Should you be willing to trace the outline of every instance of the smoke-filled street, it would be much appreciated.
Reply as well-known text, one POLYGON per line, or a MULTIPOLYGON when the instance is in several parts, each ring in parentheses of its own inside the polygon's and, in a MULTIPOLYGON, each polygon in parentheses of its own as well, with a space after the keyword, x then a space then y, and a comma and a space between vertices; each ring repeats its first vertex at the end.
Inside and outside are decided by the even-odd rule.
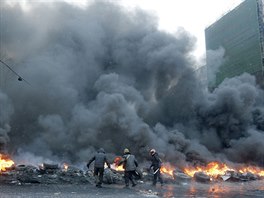
POLYGON ((120 154, 125 147, 134 148, 133 152, 139 159, 144 160, 150 148, 155 147, 163 156, 164 160, 181 165, 191 161, 207 162, 214 160, 229 161, 237 163, 251 163, 263 165, 263 91, 256 84, 254 76, 246 74, 224 81, 214 92, 209 92, 201 86, 193 71, 194 61, 190 53, 196 42, 190 33, 180 30, 174 35, 158 30, 155 17, 140 9, 129 11, 116 4, 104 2, 93 3, 83 9, 61 2, 47 3, 32 3, 30 9, 25 12, 19 4, 11 5, 1 0, 1 58, 13 66, 26 81, 18 82, 11 72, 1 68, 1 146, 15 156, 17 161, 28 160, 35 163, 41 163, 45 160, 58 161, 83 162, 99 148, 103 147, 107 153, 120 154))
MULTIPOLYGON (((253 75, 246 73, 223 81, 216 89, 209 91, 195 73, 197 63, 192 53, 196 46, 196 38, 181 27, 174 34, 159 30, 157 17, 152 13, 138 8, 126 9, 114 1, 92 1, 82 8, 62 1, 29 1, 27 8, 17 1, 0 0, 0 149, 1 171, 6 173, 16 185, 0 185, 1 196, 5 197, 116 197, 116 194, 126 197, 158 196, 163 197, 209 197, 256 197, 263 194, 264 158, 264 93, 253 75), (123 189, 120 184, 105 185, 103 189, 98 189, 89 184, 82 184, 93 176, 87 177, 84 173, 87 169, 87 163, 99 148, 103 148, 113 171, 118 171, 114 163, 116 159, 124 154, 124 149, 128 148, 138 161, 138 169, 148 176, 150 163, 150 150, 155 149, 160 156, 162 164, 158 171, 174 179, 179 172, 186 178, 198 181, 179 184, 171 182, 163 187, 151 188, 149 179, 132 189, 123 189), (78 181, 76 185, 68 169, 60 167, 66 164, 76 168, 74 173, 78 181), (52 169, 51 173, 41 168, 43 163, 52 169), (29 166, 32 176, 22 172, 29 166), (212 182, 208 183, 199 182, 200 178, 212 182), (44 185, 50 181, 54 182, 50 185, 44 185)), ((211 60, 210 65, 216 69, 223 56, 219 51, 211 52, 218 60, 211 60)), ((211 73, 209 77, 214 78, 215 74, 211 73)))

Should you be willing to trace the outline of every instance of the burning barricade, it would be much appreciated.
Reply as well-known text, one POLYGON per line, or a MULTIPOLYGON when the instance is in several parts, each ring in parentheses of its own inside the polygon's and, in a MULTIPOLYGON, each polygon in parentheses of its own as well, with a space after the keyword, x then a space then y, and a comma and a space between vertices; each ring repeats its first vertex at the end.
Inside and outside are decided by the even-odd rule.
POLYGON ((105 166, 104 176, 103 181, 108 184, 119 184, 123 183, 123 173, 124 171, 123 166, 118 166, 118 165, 122 158, 120 156, 116 156, 112 164, 110 169, 105 166))
POLYGON ((14 161, 12 161, 8 155, 0 154, 0 182, 3 183, 10 183, 14 182, 14 175, 12 173, 15 168, 15 164, 14 161))
POLYGON ((21 184, 26 183, 32 183, 53 184, 66 184, 64 183, 76 184, 91 183, 92 179, 86 175, 85 175, 84 171, 81 170, 75 167, 69 166, 66 168, 64 164, 61 167, 57 164, 51 164, 45 163, 41 165, 38 168, 30 165, 19 165, 19 167, 16 171, 17 179, 21 184))
POLYGON ((176 181, 183 182, 187 182, 192 180, 204 183, 214 181, 230 181, 235 182, 250 181, 260 179, 262 179, 264 175, 264 171, 258 167, 252 166, 248 166, 233 168, 224 163, 214 161, 207 164, 203 166, 187 166, 181 169, 176 169, 171 165, 166 164, 161 167, 161 172, 166 180, 170 175, 176 181))
MULTIPOLYGON (((110 184, 123 184, 124 182, 124 170, 123 165, 118 165, 122 158, 123 157, 117 156, 114 160, 112 164, 111 165, 111 169, 106 168, 104 174, 104 182, 110 184)), ((143 178, 143 174, 141 170, 139 169, 136 170, 137 177, 134 178, 137 180, 139 180, 143 178)))
MULTIPOLYGON (((187 165, 181 168, 177 168, 169 163, 163 163, 160 169, 163 179, 165 183, 187 183, 193 181, 202 183, 217 182, 242 182, 263 179, 264 174, 263 169, 254 166, 232 167, 224 163, 214 161, 209 163, 205 165, 197 165, 195 166, 187 165)), ((151 181, 154 175, 153 171, 147 169, 143 169, 144 181, 151 181)))
POLYGON ((0 172, 4 172, 13 168, 14 166, 14 162, 10 159, 11 158, 7 155, 0 154, 0 172))
MULTIPOLYGON (((94 184, 93 170, 84 171, 74 166, 69 165, 65 163, 61 164, 51 163, 44 163, 39 166, 21 164, 17 164, 6 155, 0 154, 0 183, 7 183, 20 184, 29 183, 52 184, 94 184)), ((205 183, 212 182, 242 182, 263 179, 264 175, 264 169, 254 166, 240 166, 232 167, 220 162, 211 162, 204 165, 199 165, 193 166, 189 165, 184 167, 178 168, 169 163, 163 163, 160 169, 163 179, 165 183, 185 183, 193 181, 205 183)), ((111 168, 105 168, 105 172, 103 182, 107 184, 124 184, 124 170, 122 166, 118 166, 121 157, 116 157, 111 165, 111 168)), ((137 169, 138 178, 134 178, 142 182, 152 181, 154 173, 147 169, 137 169)))
POLYGON ((58 184, 69 183, 73 184, 86 183, 91 183, 91 178, 84 174, 82 170, 76 168, 70 167, 67 168, 59 166, 58 164, 51 164, 45 163, 37 167, 37 166, 21 164, 15 165, 14 161, 13 161, 7 156, 0 154, 0 168, 1 166, 0 175, 0 183, 13 184, 37 183, 48 184, 58 184))
MULTIPOLYGON (((10 165, 6 165, 0 175, 0 180, 3 180, 2 184, 3 183, 23 184, 28 183, 51 184, 94 184, 95 179, 93 174, 93 170, 84 171, 74 166, 65 163, 61 164, 53 163, 44 163, 38 166, 22 164, 15 165, 13 161, 10 165), (8 175, 8 177, 4 177, 4 175, 8 175)), ((119 168, 116 163, 111 164, 111 169, 105 167, 105 171, 104 175, 103 182, 107 184, 124 184, 123 172, 124 170, 121 165, 119 168)))

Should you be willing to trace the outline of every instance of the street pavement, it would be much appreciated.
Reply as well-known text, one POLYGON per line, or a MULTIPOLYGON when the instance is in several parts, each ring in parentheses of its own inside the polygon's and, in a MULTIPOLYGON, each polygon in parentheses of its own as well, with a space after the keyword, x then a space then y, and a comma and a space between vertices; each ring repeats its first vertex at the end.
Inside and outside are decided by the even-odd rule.
POLYGON ((119 198, 134 198, 147 197, 154 198, 158 197, 171 198, 175 197, 180 198, 190 197, 191 198, 220 198, 224 197, 229 198, 253 198, 264 197, 264 180, 259 181, 243 182, 234 183, 228 182, 206 183, 208 184, 194 182, 174 184, 165 184, 162 188, 159 184, 155 187, 151 187, 150 183, 140 183, 135 187, 126 188, 122 185, 103 185, 103 188, 97 188, 93 185, 87 184, 80 184, 76 185, 66 184, 61 185, 51 184, 24 184, 20 185, 16 184, 4 185, 0 185, 0 198, 62 198, 95 198, 99 197, 112 198, 118 197, 119 198))

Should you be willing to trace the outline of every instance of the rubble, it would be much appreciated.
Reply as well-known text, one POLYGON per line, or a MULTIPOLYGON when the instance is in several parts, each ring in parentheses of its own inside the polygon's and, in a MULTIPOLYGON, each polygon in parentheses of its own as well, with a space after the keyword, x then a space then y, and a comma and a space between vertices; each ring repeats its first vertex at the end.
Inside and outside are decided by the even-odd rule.
MULTIPOLYGON (((32 184, 94 184, 95 180, 92 170, 84 171, 76 167, 72 166, 61 167, 57 164, 45 164, 45 163, 40 166, 27 165, 23 164, 19 164, 15 166, 10 167, 5 171, 0 173, 0 183, 4 184, 18 184, 18 185, 31 183, 32 184)), ((207 183, 212 181, 217 182, 243 182, 263 179, 263 178, 250 172, 243 173, 235 171, 226 171, 224 175, 220 174, 216 177, 209 176, 204 172, 196 172, 193 177, 183 172, 178 169, 173 170, 173 175, 162 173, 164 183, 170 184, 177 183, 187 183, 193 181, 201 183, 207 183)), ((104 173, 103 182, 106 184, 124 184, 124 172, 119 170, 112 169, 106 168, 104 173)), ((138 169, 137 171, 138 175, 135 179, 140 183, 151 182, 153 179, 153 171, 145 169, 138 169)))
POLYGON ((120 184, 124 183, 124 181, 123 172, 119 171, 112 170, 108 168, 106 168, 104 172, 104 177, 103 179, 104 183, 111 184, 120 184))
POLYGON ((173 177, 176 182, 179 183, 186 183, 191 181, 192 179, 192 177, 182 172, 174 171, 173 173, 173 177))
POLYGON ((260 179, 262 178, 254 174, 249 172, 247 173, 241 173, 233 171, 229 171, 224 175, 218 177, 218 178, 223 181, 238 182, 239 182, 251 181, 260 179))
POLYGON ((139 191, 141 195, 142 193, 142 196, 147 197, 159 197, 159 193, 151 190, 140 190, 141 191, 139 191))
POLYGON ((72 184, 91 183, 93 177, 90 175, 85 174, 83 171, 76 168, 70 167, 67 170, 61 169, 57 166, 42 166, 42 168, 34 167, 36 166, 29 165, 19 164, 21 165, 17 165, 14 169, 4 172, 3 171, 0 175, 0 183, 17 184, 37 183, 42 184, 63 184, 68 183, 72 184))
POLYGON ((39 167, 39 171, 42 173, 52 173, 50 174, 54 173, 59 170, 59 165, 57 164, 50 164, 44 163, 39 167))
POLYGON ((198 182, 206 183, 211 181, 211 180, 210 176, 207 175, 203 172, 196 172, 194 175, 194 180, 198 182))

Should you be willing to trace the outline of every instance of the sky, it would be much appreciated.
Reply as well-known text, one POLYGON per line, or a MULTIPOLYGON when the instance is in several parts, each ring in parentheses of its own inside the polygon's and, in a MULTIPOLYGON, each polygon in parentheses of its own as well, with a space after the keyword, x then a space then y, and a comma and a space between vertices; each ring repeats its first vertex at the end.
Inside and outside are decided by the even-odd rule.
MULTIPOLYGON (((206 27, 207 27, 216 21, 222 16, 245 0, 190 0, 186 1, 182 0, 100 0, 101 1, 109 1, 121 4, 123 6, 128 9, 140 8, 152 13, 158 17, 159 25, 159 29, 172 33, 176 32, 178 28, 183 28, 189 32, 197 38, 196 48, 193 53, 196 58, 200 63, 204 64, 205 50, 205 42, 204 31, 206 27)), ((76 6, 84 8, 92 2, 99 1, 99 0, 45 0, 45 2, 61 1, 65 1, 76 6)), ((26 9, 28 2, 33 2, 37 0, 22 0, 20 1, 26 9)), ((17 2, 17 0, 10 0, 10 2, 17 2)))
MULTIPOLYGON (((168 32, 173 33, 180 27, 182 27, 188 31, 197 38, 197 48, 194 52, 194 55, 199 59, 203 59, 205 52, 205 46, 204 29, 213 23, 226 13, 234 8, 240 4, 244 0, 187 0, 189 1, 181 0, 110 0, 114 2, 118 2, 122 5, 129 9, 132 9, 138 7, 153 13, 159 18, 159 28, 168 32)), ((87 0, 64 0, 70 3, 80 6, 87 6, 87 0)))

